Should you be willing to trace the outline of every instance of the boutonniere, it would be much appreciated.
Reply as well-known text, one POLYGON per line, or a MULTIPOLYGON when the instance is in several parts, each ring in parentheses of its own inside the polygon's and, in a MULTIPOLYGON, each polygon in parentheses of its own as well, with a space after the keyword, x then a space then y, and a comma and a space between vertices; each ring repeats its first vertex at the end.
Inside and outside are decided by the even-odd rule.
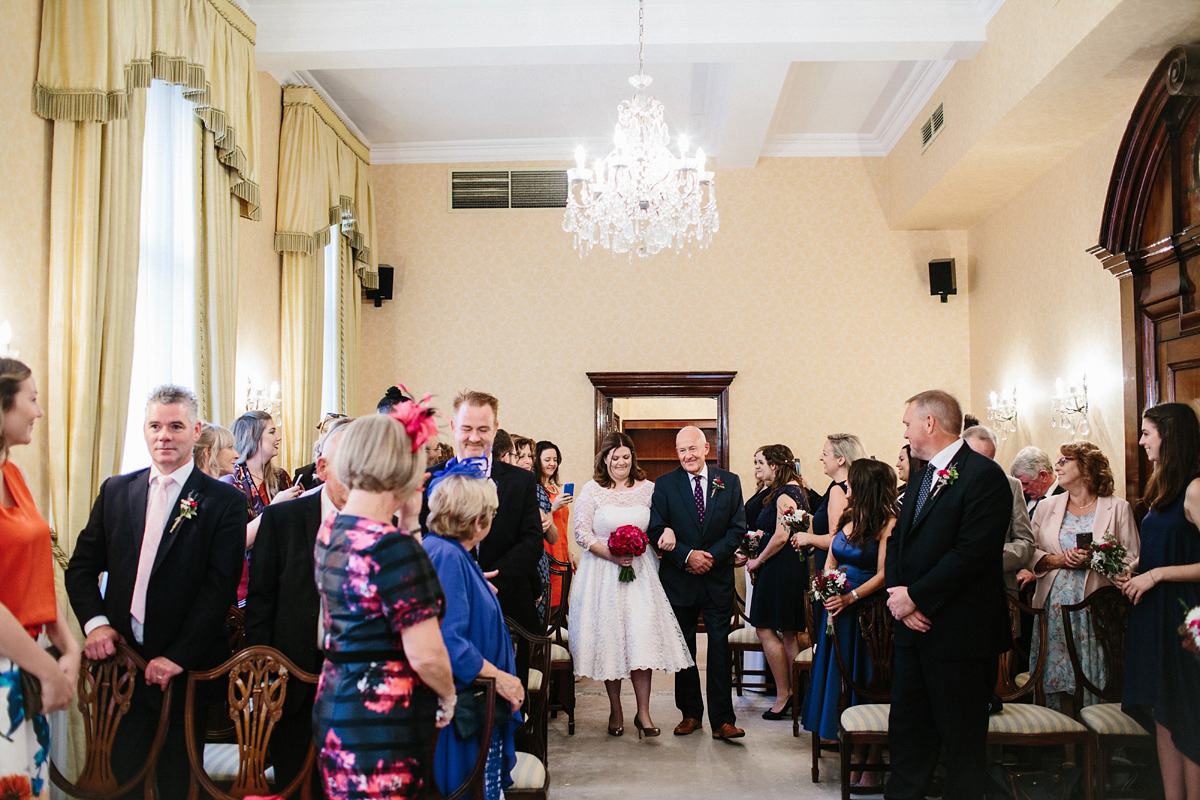
POLYGON ((935 485, 930 495, 930 499, 936 497, 941 490, 947 486, 953 485, 959 476, 957 469, 952 466, 947 469, 942 469, 937 471, 935 485))
POLYGON ((723 483, 719 477, 714 477, 711 483, 712 489, 712 494, 715 494, 716 492, 725 488, 723 483))
POLYGON ((183 521, 192 519, 196 515, 198 507, 198 501, 193 491, 187 497, 181 499, 177 516, 168 533, 174 534, 183 521))

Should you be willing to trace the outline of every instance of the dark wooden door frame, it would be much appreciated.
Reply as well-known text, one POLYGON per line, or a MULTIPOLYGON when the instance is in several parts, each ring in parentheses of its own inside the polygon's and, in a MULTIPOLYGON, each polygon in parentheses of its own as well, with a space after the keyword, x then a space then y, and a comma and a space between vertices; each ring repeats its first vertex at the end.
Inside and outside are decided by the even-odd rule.
POLYGON ((603 437, 613 429, 613 399, 623 397, 711 397, 717 401, 717 466, 723 469, 729 469, 729 406, 728 387, 736 376, 737 372, 587 372, 587 376, 595 389, 595 452, 599 452, 603 437))
POLYGON ((1126 497, 1133 503, 1141 496, 1150 468, 1138 441, 1143 410, 1170 397, 1174 393, 1159 386, 1160 370, 1158 346, 1161 325, 1177 326, 1179 335, 1191 335, 1200 330, 1200 313, 1195 278, 1200 269, 1200 176, 1197 171, 1200 119, 1200 43, 1173 48, 1159 63, 1134 107, 1116 158, 1107 193, 1098 244, 1090 250, 1120 282, 1123 353, 1126 497))

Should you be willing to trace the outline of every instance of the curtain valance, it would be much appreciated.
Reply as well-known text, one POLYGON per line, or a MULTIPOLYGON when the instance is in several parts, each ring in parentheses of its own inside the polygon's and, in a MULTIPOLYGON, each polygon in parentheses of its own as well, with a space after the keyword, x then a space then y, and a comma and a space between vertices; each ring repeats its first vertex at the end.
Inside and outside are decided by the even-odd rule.
POLYGON ((132 90, 148 87, 152 78, 183 86, 205 128, 213 133, 218 159, 235 174, 229 190, 240 200, 240 214, 253 220, 260 217, 256 156, 259 126, 258 82, 254 46, 256 28, 252 20, 230 0, 44 0, 37 80, 32 94, 35 113, 50 120, 104 123, 128 118, 132 90))
POLYGON ((365 288, 376 288, 378 282, 375 249, 375 222, 370 177, 370 150, 346 126, 313 88, 284 87, 279 166, 279 188, 275 248, 279 253, 294 252, 313 255, 329 244, 329 227, 338 224, 351 249, 357 274, 365 288))

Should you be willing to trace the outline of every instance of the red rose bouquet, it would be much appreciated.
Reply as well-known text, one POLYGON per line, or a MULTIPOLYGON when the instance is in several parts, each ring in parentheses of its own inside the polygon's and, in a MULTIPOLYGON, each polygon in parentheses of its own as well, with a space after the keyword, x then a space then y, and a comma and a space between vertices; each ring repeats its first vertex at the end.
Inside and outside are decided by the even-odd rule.
POLYGON ((1089 568, 1111 579, 1115 578, 1127 572, 1129 567, 1127 560, 1127 548, 1109 532, 1098 542, 1093 542, 1090 547, 1090 557, 1089 568))
MULTIPOLYGON (((648 545, 648 539, 645 533, 638 527, 631 525, 625 525, 617 528, 608 538, 608 547, 611 553, 618 556, 631 556, 636 557, 644 554, 648 545)), ((632 582, 636 577, 632 566, 622 566, 619 575, 620 582, 632 582)))
MULTIPOLYGON (((841 570, 835 570, 825 569, 815 574, 811 582, 811 595, 814 600, 822 604, 826 601, 843 593, 845 589, 847 580, 845 572, 841 570)), ((826 635, 833 635, 833 617, 826 613, 826 635)))
POLYGON ((1185 607, 1185 620, 1180 629, 1183 639, 1183 646, 1200 658, 1200 605, 1189 610, 1181 598, 1180 603, 1185 607))

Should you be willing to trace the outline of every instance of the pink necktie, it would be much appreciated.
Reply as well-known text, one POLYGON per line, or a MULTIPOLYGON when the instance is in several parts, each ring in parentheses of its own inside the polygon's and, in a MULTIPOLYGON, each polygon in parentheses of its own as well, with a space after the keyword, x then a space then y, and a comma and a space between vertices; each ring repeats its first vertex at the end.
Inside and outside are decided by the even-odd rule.
POLYGON ((146 519, 146 525, 139 557, 138 566, 130 610, 131 616, 143 625, 145 617, 147 587, 168 517, 168 487, 172 480, 169 476, 159 476, 151 481, 150 494, 146 519))

